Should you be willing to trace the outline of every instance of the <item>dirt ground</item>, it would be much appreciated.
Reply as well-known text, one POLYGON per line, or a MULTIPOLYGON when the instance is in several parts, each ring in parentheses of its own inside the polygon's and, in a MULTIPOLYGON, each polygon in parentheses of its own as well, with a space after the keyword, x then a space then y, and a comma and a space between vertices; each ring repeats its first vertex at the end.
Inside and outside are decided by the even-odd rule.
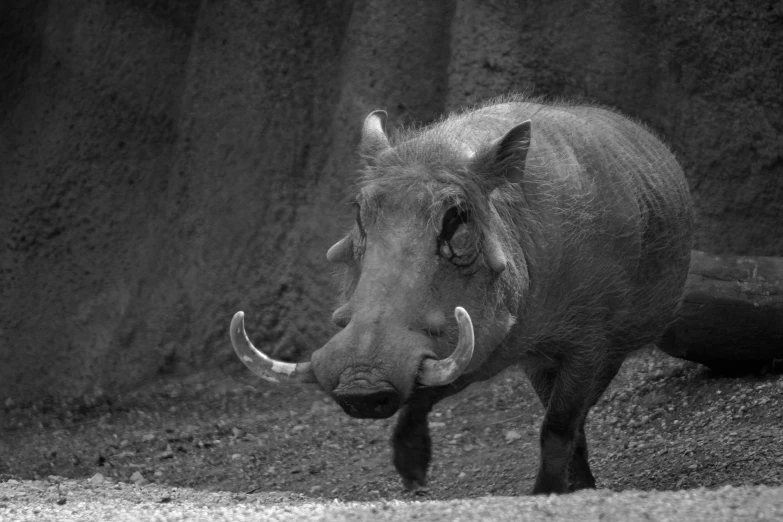
MULTIPOLYGON (((394 420, 370 421, 351 419, 322 393, 306 389, 276 388, 258 381, 245 369, 231 376, 217 371, 183 378, 171 377, 112 400, 98 394, 79 403, 43 403, 23 408, 11 403, 4 404, 0 456, 0 481, 51 477, 90 478, 100 473, 104 480, 188 487, 205 490, 264 494, 272 500, 315 498, 349 500, 405 499, 413 495, 404 492, 393 468, 388 440, 394 420)), ((672 358, 651 347, 633 355, 593 411, 588 424, 591 464, 600 489, 676 490, 706 487, 783 484, 783 375, 721 377, 699 365, 672 358)), ((538 461, 537 435, 543 411, 523 373, 512 369, 491 381, 478 384, 439 404, 431 416, 434 454, 429 492, 418 496, 441 500, 489 495, 525 495, 531 488, 538 461)))

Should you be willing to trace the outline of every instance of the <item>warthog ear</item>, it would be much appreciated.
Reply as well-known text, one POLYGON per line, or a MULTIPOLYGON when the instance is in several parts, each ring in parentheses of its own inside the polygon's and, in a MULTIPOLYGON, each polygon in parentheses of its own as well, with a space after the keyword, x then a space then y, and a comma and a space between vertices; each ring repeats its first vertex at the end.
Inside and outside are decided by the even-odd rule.
POLYGON ((502 138, 494 145, 495 152, 494 159, 495 167, 506 180, 511 183, 517 183, 523 180, 524 175, 526 158, 530 144, 531 130, 531 121, 529 120, 515 126, 502 138))
POLYGON ((383 129, 383 120, 386 116, 386 112, 381 110, 376 110, 369 114, 364 121, 362 130, 362 134, 359 148, 362 155, 369 156, 373 156, 384 150, 390 148, 390 143, 383 129))

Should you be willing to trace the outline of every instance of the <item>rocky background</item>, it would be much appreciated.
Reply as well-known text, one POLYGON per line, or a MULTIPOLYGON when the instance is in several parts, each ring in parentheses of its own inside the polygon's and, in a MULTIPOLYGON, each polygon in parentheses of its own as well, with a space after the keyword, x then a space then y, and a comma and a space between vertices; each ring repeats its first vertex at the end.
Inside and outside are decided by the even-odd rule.
POLYGON ((776 0, 554 0, 547 2, 444 0, 393 1, 185 0, 6 0, 0 3, 0 401, 21 403, 42 397, 112 394, 165 374, 238 363, 228 342, 228 325, 233 312, 245 309, 254 340, 268 352, 287 357, 306 356, 334 331, 329 322, 335 286, 324 253, 353 219, 343 204, 353 178, 354 150, 362 118, 373 109, 386 109, 392 125, 425 123, 452 109, 506 92, 586 99, 613 106, 648 123, 671 145, 685 167, 697 208, 696 248, 715 253, 783 255, 783 3, 776 0))

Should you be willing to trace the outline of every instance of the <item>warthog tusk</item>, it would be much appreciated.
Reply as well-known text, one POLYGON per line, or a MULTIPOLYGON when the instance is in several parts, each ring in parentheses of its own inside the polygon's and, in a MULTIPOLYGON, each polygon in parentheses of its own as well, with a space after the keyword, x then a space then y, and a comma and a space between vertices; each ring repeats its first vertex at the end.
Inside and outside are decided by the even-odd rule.
POLYGON ((376 110, 369 114, 364 121, 362 131, 362 136, 360 142, 360 150, 364 153, 370 155, 374 155, 390 148, 392 148, 383 128, 383 122, 381 114, 386 118, 386 112, 382 110, 376 110))
POLYGON ((427 358, 423 361, 419 374, 418 383, 425 386, 443 386, 453 381, 461 375, 467 367, 471 360, 474 348, 474 333, 471 319, 467 311, 461 307, 456 307, 454 313, 459 327, 459 339, 456 348, 449 357, 439 360, 427 358))
POLYGON ((244 312, 240 311, 233 316, 230 328, 230 336, 233 347, 240 360, 255 374, 265 380, 276 383, 284 381, 303 383, 317 383, 310 362, 300 363, 291 363, 276 361, 257 349, 251 342, 246 333, 244 325, 244 312))

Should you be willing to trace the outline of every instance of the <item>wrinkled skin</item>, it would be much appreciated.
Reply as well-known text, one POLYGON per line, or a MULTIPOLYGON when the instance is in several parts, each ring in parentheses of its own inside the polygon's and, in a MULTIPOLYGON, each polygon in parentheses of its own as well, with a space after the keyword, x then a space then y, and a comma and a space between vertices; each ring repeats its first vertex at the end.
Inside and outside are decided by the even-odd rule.
POLYGON ((433 126, 404 134, 392 144, 382 129, 380 116, 373 112, 364 123, 361 147, 364 166, 356 200, 356 224, 348 236, 329 251, 329 260, 345 265, 344 304, 335 311, 332 319, 342 330, 312 355, 312 370, 317 381, 352 417, 387 417, 401 409, 392 440, 395 466, 407 488, 424 487, 431 453, 427 416, 436 402, 515 363, 523 366, 546 410, 540 437, 541 461, 532 493, 562 493, 596 486, 589 465, 584 428, 587 414, 614 377, 628 353, 656 340, 676 314, 688 266, 692 226, 691 203, 681 169, 667 148, 643 128, 610 111, 591 107, 551 106, 514 99, 453 116, 433 126), (468 368, 446 386, 424 387, 419 384, 422 361, 448 357, 458 340, 457 325, 451 313, 459 305, 472 316, 476 346, 468 368))

